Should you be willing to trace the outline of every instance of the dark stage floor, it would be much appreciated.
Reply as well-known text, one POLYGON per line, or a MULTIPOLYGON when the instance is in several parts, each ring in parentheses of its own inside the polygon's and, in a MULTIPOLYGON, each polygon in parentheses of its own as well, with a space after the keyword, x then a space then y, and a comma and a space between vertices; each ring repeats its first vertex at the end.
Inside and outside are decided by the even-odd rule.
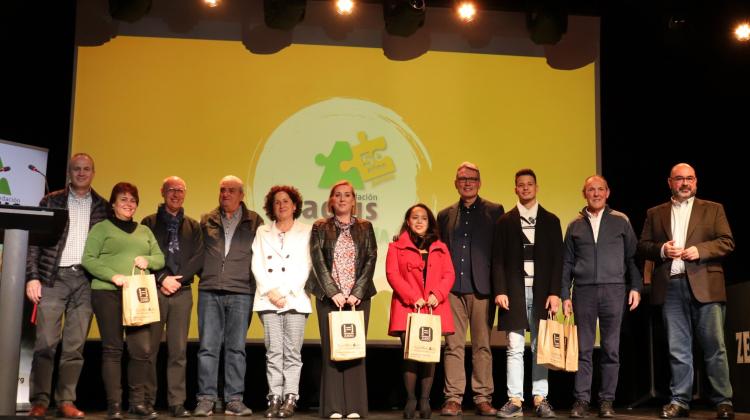
MULTIPOLYGON (((657 412, 655 408, 638 408, 631 410, 624 408, 616 409, 617 414, 614 418, 627 419, 657 419, 657 412)), ((366 418, 373 420, 395 420, 402 419, 402 413, 399 411, 374 411, 366 418)), ((715 411, 711 410, 700 409, 690 411, 690 418, 695 419, 711 419, 715 418, 715 411)), ((301 420, 321 420, 316 414, 309 411, 300 411, 292 419, 301 420)), ((489 418, 474 415, 473 411, 467 410, 463 416, 457 417, 464 420, 485 420, 489 418)), ((86 417, 88 419, 106 419, 106 412, 89 412, 86 417)), ((236 416, 213 415, 210 419, 219 420, 238 420, 236 416)), ((736 419, 741 420, 750 420, 750 413, 736 413, 736 419)), ((441 417, 437 411, 433 414, 432 419, 437 420, 449 420, 453 417, 441 417)), ((261 419, 264 411, 255 411, 249 419, 261 419)), ((559 419, 567 419, 567 410, 557 410, 559 419)), ((525 410, 526 415, 523 419, 536 419, 532 414, 531 410, 525 410)), ((173 418, 164 413, 160 413, 159 419, 166 420, 173 418)), ((595 412, 588 418, 596 419, 595 412)), ((19 416, 24 414, 19 413, 19 416)))

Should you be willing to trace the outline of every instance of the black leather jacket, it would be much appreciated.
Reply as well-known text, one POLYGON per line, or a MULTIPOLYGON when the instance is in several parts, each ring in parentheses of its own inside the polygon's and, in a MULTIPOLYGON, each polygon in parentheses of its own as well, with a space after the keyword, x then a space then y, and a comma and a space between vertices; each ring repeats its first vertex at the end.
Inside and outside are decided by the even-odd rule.
MULTIPOLYGON (((333 218, 317 220, 312 227, 310 247, 313 273, 306 285, 306 291, 311 293, 319 299, 331 298, 341 292, 330 272, 333 261, 333 255, 337 239, 340 231, 335 225, 333 218)), ((377 244, 372 224, 364 219, 357 218, 355 223, 351 228, 351 234, 357 250, 356 273, 356 279, 351 294, 362 300, 372 298, 377 292, 373 280, 373 276, 377 258, 377 244)))

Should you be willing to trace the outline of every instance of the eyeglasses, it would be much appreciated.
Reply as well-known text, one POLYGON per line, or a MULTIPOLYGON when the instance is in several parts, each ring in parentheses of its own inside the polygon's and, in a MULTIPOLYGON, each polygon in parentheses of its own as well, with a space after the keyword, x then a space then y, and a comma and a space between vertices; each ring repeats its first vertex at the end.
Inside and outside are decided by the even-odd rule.
POLYGON ((481 180, 477 177, 457 177, 456 181, 462 184, 471 184, 479 182, 481 180))
POLYGON ((678 183, 687 183, 691 184, 695 182, 697 178, 694 176, 688 176, 686 177, 680 176, 670 178, 675 182, 678 183))
POLYGON ((185 189, 177 188, 168 188, 166 191, 167 194, 183 194, 187 191, 185 189))

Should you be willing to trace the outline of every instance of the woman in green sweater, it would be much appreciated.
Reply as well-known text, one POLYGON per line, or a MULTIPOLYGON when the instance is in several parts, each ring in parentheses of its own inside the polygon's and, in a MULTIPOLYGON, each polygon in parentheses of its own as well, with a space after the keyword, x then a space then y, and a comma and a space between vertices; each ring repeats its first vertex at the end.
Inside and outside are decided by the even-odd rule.
POLYGON ((158 343, 151 343, 150 326, 122 327, 122 288, 135 265, 139 269, 161 269, 165 263, 164 256, 151 230, 132 220, 139 201, 137 188, 129 183, 122 182, 114 185, 109 201, 113 211, 113 217, 99 223, 92 228, 87 238, 81 264, 94 278, 92 282, 92 305, 100 331, 102 346, 102 375, 107 396, 109 419, 122 419, 121 363, 123 346, 123 330, 126 337, 129 360, 128 366, 129 412, 133 417, 148 419, 156 418, 156 414, 149 402, 145 401, 145 387, 155 368, 150 361, 150 353, 157 350, 158 343))

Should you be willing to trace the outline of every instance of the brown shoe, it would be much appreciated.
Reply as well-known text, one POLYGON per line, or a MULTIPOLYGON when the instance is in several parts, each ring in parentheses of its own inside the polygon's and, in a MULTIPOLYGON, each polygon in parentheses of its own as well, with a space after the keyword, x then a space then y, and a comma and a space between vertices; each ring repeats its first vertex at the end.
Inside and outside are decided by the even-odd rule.
POLYGON ((445 402, 441 409, 440 416, 455 416, 462 415, 462 409, 461 404, 456 401, 449 400, 445 402))
POLYGON ((669 419, 683 417, 689 417, 689 410, 674 403, 670 403, 662 407, 659 417, 663 419, 669 419))
POLYGON ((484 416, 493 416, 493 417, 497 415, 497 409, 492 406, 490 402, 486 401, 482 401, 475 405, 475 411, 477 415, 484 416))
POLYGON ((43 405, 39 404, 34 404, 31 409, 28 415, 28 416, 33 417, 45 417, 47 412, 47 407, 43 405))
POLYGON ((80 419, 84 418, 85 414, 81 411, 72 403, 60 403, 57 408, 57 416, 66 418, 75 419, 80 419))

